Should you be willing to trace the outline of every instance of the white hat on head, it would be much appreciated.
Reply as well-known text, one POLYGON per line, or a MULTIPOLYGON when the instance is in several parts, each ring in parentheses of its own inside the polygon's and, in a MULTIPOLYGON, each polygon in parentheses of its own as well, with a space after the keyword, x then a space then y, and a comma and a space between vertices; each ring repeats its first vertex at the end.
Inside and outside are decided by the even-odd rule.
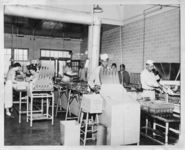
POLYGON ((148 60, 147 59, 146 64, 150 65, 154 65, 154 61, 150 60, 148 60))
POLYGON ((109 58, 108 55, 109 54, 101 54, 100 57, 101 60, 105 61, 109 58))
POLYGON ((67 59, 66 63, 70 63, 72 61, 68 60, 67 59))

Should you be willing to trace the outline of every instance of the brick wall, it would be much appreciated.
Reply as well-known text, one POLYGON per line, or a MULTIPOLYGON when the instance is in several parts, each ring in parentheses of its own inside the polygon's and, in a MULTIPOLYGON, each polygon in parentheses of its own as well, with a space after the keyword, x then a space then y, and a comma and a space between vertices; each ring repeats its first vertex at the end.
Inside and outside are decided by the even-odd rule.
POLYGON ((179 9, 174 9, 146 18, 145 25, 145 41, 143 45, 144 22, 143 19, 127 24, 122 27, 122 48, 120 46, 120 27, 105 32, 103 33, 102 40, 101 49, 102 53, 108 53, 110 56, 110 63, 115 62, 119 65, 122 61, 126 65, 126 69, 130 72, 141 72, 143 68, 143 61, 146 61, 147 59, 151 59, 157 62, 180 62, 180 42, 179 35, 180 31, 179 26, 179 9), (143 56, 143 48, 144 50, 144 59, 143 56), (122 55, 122 60, 121 58, 122 55))
POLYGON ((121 55, 122 57, 121 48, 121 44, 120 39, 122 39, 120 34, 121 32, 120 33, 120 28, 118 27, 119 28, 115 28, 111 30, 109 30, 103 33, 102 37, 101 46, 101 53, 105 53, 109 54, 109 65, 113 64, 111 63, 116 63, 117 65, 117 67, 120 63, 122 58, 121 55))
POLYGON ((5 48, 13 48, 11 47, 18 48, 28 48, 29 50, 29 59, 36 59, 40 57, 40 49, 51 49, 68 50, 72 50, 72 51, 74 55, 78 53, 80 53, 81 45, 81 41, 82 40, 78 39, 65 40, 58 38, 35 37, 35 40, 32 40, 32 37, 30 36, 25 35, 24 37, 17 37, 14 35, 12 41, 12 38, 10 34, 5 34, 5 48))

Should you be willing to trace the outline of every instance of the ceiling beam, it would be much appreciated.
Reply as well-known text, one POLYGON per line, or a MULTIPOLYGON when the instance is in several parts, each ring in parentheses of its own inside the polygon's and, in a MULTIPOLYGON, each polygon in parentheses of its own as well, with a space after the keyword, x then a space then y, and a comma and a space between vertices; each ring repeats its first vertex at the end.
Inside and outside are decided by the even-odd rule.
POLYGON ((46 9, 38 6, 38 7, 31 6, 15 5, 5 5, 5 14, 10 15, 17 16, 21 16, 31 18, 42 19, 58 21, 66 22, 71 23, 88 24, 93 24, 91 23, 99 24, 100 22, 98 18, 96 17, 92 18, 91 14, 76 12, 62 9, 60 10, 46 9))

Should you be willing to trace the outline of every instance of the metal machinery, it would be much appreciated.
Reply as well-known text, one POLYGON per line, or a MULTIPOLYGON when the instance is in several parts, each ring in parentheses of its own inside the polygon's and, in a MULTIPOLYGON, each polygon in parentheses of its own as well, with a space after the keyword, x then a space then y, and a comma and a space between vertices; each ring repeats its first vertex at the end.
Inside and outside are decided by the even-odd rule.
POLYGON ((30 103, 28 99, 27 100, 27 122, 30 121, 30 125, 32 128, 33 121, 36 120, 43 120, 48 119, 46 120, 51 120, 53 126, 54 122, 54 99, 53 86, 53 82, 52 80, 54 72, 52 71, 54 70, 53 68, 45 67, 42 66, 39 72, 39 77, 34 81, 30 82, 30 83, 27 89, 28 89, 27 92, 29 98, 30 96, 30 103), (34 106, 35 102, 39 103, 39 105, 37 109, 34 108, 34 106), (44 109, 44 104, 46 104, 46 106, 44 109), (51 112, 49 109, 51 105, 51 112))
POLYGON ((119 84, 118 76, 117 72, 107 71, 100 73, 101 81, 102 81, 102 85, 100 93, 103 99, 103 111, 101 116, 100 117, 100 123, 106 126, 107 128, 107 135, 106 137, 107 145, 123 145, 136 143, 139 144, 140 134, 140 107, 139 103, 135 99, 128 95, 126 91, 121 84, 119 84))

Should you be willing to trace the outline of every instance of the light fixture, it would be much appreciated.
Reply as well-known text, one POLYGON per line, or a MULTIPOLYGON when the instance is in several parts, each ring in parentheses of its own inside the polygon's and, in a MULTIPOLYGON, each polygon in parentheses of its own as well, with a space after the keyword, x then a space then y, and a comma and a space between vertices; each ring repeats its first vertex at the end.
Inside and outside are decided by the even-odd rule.
POLYGON ((97 4, 98 5, 94 5, 93 10, 94 13, 102 13, 103 11, 103 9, 97 4))

